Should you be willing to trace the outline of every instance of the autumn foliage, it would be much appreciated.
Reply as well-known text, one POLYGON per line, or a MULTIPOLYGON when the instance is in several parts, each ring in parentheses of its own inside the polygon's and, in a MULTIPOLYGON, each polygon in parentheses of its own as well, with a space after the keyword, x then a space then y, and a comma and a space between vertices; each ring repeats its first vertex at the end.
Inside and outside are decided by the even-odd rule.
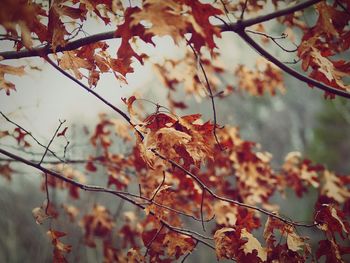
MULTIPOLYGON (((78 224, 82 232, 82 245, 102 250, 103 262, 170 262, 188 259, 194 250, 211 249, 218 260, 230 259, 241 262, 346 262, 349 258, 350 179, 311 161, 297 152, 290 152, 278 169, 271 165, 272 155, 262 149, 259 144, 242 139, 239 128, 217 122, 216 104, 227 97, 245 93, 255 96, 283 94, 288 89, 284 82, 282 70, 303 82, 300 86, 322 89, 327 100, 338 96, 350 98, 350 86, 345 82, 350 75, 350 62, 345 59, 350 46, 350 2, 345 0, 329 1, 254 1, 146 0, 142 1, 66 0, 38 1, 28 0, 2 0, 0 9, 1 41, 12 44, 14 50, 0 50, 0 88, 3 96, 21 92, 15 81, 31 69, 20 62, 22 58, 39 57, 78 86, 112 109, 114 114, 100 114, 94 130, 87 141, 95 151, 86 154, 83 167, 49 149, 53 140, 69 140, 70 129, 62 121, 48 144, 41 144, 32 133, 2 113, 3 117, 14 126, 11 130, 0 130, 0 139, 30 151, 35 144, 45 150, 38 160, 29 160, 0 148, 1 155, 9 159, 0 163, 0 174, 10 181, 14 173, 14 160, 34 168, 43 176, 42 184, 38 186, 46 195, 46 200, 33 210, 34 220, 47 230, 48 242, 52 242, 53 262, 66 262, 75 247, 65 243, 65 236, 72 235, 63 228, 57 229, 45 224, 48 220, 55 220, 65 214, 72 224, 78 224), (136 63, 153 63, 154 70, 167 92, 168 101, 163 103, 152 102, 137 94, 121 99, 123 105, 119 107, 98 94, 99 81, 103 74, 112 73, 118 82, 126 85, 136 63), (242 39, 265 58, 258 61, 255 67, 223 65, 218 61, 229 50, 220 50, 216 42, 225 34, 233 34, 242 39), (114 196, 116 200, 123 200, 138 209, 115 214, 102 204, 85 204, 86 209, 82 210, 68 203, 58 204, 49 201, 52 189, 66 191, 72 200, 79 200, 83 189, 93 195, 98 192, 114 196), (281 215, 273 197, 292 190, 300 200, 312 187, 318 194, 309 222, 298 222, 290 215, 281 215), (141 47, 147 45, 157 46, 154 38, 168 36, 184 51, 182 57, 155 62, 141 47), (281 38, 297 43, 294 51, 301 62, 298 71, 269 54, 266 47, 272 44, 288 52, 280 43, 281 38), (201 99, 209 98, 206 102, 212 110, 212 119, 204 121, 200 113, 185 115, 178 112, 189 107, 185 101, 176 99, 178 93, 201 99), (88 36, 83 35, 85 23, 98 19, 113 30, 88 36), (300 234, 299 229, 312 228, 323 238, 313 248, 308 237, 300 234), (286 31, 279 37, 270 36, 263 23, 272 20, 286 31), (89 175, 103 171, 104 178, 99 186, 89 184, 89 175), (127 151, 119 152, 115 141, 121 142, 129 147, 127 151), (144 106, 150 104, 154 109, 153 113, 145 110, 144 106), (48 165, 45 161, 49 155, 56 161, 48 165), (306 16, 312 16, 314 22, 305 22, 306 16), (115 242, 115 236, 121 237, 122 242, 115 242), (6 62, 16 58, 16 65, 6 62), (119 41, 115 49, 112 41, 119 41)), ((69 151, 68 142, 63 152, 69 151)))

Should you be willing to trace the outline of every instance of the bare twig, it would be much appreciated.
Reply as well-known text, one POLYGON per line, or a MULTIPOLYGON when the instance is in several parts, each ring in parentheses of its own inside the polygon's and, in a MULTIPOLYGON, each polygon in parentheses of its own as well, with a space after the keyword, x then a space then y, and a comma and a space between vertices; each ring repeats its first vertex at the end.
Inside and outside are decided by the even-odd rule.
POLYGON ((154 199, 163 185, 165 181, 165 173, 163 170, 163 178, 161 183, 157 188, 155 192, 150 200, 152 203, 154 199))
POLYGON ((212 90, 210 83, 205 70, 199 54, 196 51, 189 41, 186 39, 187 44, 189 45, 194 54, 197 61, 204 76, 206 82, 207 90, 208 91, 212 106, 213 116, 214 125, 213 134, 215 138, 217 144, 222 151, 223 149, 218 139, 216 131, 218 125, 217 124, 217 116, 214 96, 212 90))
POLYGON ((60 123, 53 135, 47 146, 46 146, 44 154, 43 154, 41 159, 38 164, 39 164, 40 166, 43 161, 53 141, 61 127, 66 121, 67 120, 61 121, 59 120, 60 123))
POLYGON ((205 190, 203 188, 202 193, 201 201, 200 210, 201 219, 202 227, 203 231, 206 232, 203 217, 204 219, 203 214, 203 206, 205 194, 205 190))
POLYGON ((49 152, 61 162, 64 162, 64 160, 57 156, 52 150, 48 149, 47 148, 47 147, 36 139, 31 132, 30 132, 24 128, 7 117, 4 113, 0 111, 0 113, 7 121, 23 131, 29 136, 40 146, 44 148, 49 152))
POLYGON ((241 11, 240 19, 243 20, 245 11, 247 7, 248 0, 245 0, 244 4, 242 8, 242 13, 241 11))
POLYGON ((296 64, 301 61, 300 57, 299 59, 293 59, 293 61, 286 61, 282 63, 286 64, 296 64))
POLYGON ((215 217, 215 213, 211 218, 207 219, 198 218, 194 216, 187 213, 181 211, 177 209, 164 205, 154 201, 152 201, 146 198, 143 199, 147 201, 151 204, 153 204, 157 206, 168 210, 184 216, 191 218, 196 221, 200 222, 205 221, 203 222, 208 222, 212 221, 215 217))
POLYGON ((144 257, 146 257, 150 248, 150 247, 155 240, 158 236, 162 230, 164 226, 164 225, 163 223, 156 233, 152 238, 149 243, 148 243, 146 247, 146 251, 144 255, 144 257))
POLYGON ((201 234, 195 231, 189 229, 185 229, 177 227, 174 227, 173 225, 173 229, 177 229, 176 230, 184 232, 193 234, 207 240, 212 240, 210 241, 215 240, 211 237, 208 237, 201 234))
POLYGON ((121 212, 123 208, 125 201, 126 200, 120 200, 120 201, 117 208, 115 214, 114 212, 113 218, 116 219, 120 216, 119 215, 121 212))
MULTIPOLYGON (((198 218, 190 214, 184 212, 180 210, 161 204, 153 200, 147 198, 143 196, 141 197, 138 195, 133 195, 144 201, 148 205, 153 204, 157 206, 173 212, 190 218, 196 221, 200 222, 203 220, 204 222, 208 222, 212 221, 215 217, 215 215, 214 214, 211 218, 205 219, 198 218)), ((80 164, 85 163, 89 160, 71 160, 67 159, 66 161, 65 159, 65 163, 76 164, 80 164)), ((12 158, 0 158, 0 163, 1 161, 6 162, 22 162, 22 160, 21 159, 17 160, 12 158)), ((62 162, 56 161, 47 161, 43 160, 42 164, 58 164, 62 162)), ((38 161, 34 160, 28 160, 29 162, 34 163, 38 163, 38 161)), ((96 157, 95 160, 91 160, 94 161, 98 161, 99 157, 96 157)))
POLYGON ((47 216, 48 214, 49 216, 48 211, 50 204, 50 199, 48 185, 48 176, 46 172, 45 175, 45 188, 46 192, 47 204, 45 209, 45 213, 47 216))
POLYGON ((139 193, 139 197, 142 198, 143 197, 142 193, 142 189, 141 184, 138 184, 139 193))
MULTIPOLYGON (((64 160, 64 163, 77 164, 82 164, 87 162, 89 160, 85 159, 68 159, 64 160)), ((52 160, 43 160, 42 163, 49 164, 58 164, 62 163, 62 161, 52 160)), ((18 162, 20 161, 16 160, 9 158, 0 158, 0 162, 18 162)), ((32 162, 40 162, 37 160, 29 160, 32 162)))
POLYGON ((228 9, 227 9, 226 5, 223 0, 220 0, 220 1, 223 6, 225 14, 226 17, 229 22, 232 23, 232 21, 230 19, 229 14, 230 14, 228 9))
POLYGON ((277 37, 271 36, 265 33, 251 30, 246 30, 246 32, 263 36, 268 39, 270 39, 280 48, 284 51, 287 52, 292 53, 297 51, 298 47, 293 43, 296 47, 295 49, 290 50, 285 48, 280 44, 277 41, 277 39, 284 39, 288 36, 286 34, 282 34, 282 35, 277 37))
POLYGON ((303 2, 290 7, 273 12, 272 12, 268 14, 259 16, 254 18, 239 21, 234 25, 240 24, 240 23, 244 25, 244 27, 248 27, 256 24, 264 22, 283 16, 302 10, 315 4, 322 1, 323 0, 310 0, 303 2))

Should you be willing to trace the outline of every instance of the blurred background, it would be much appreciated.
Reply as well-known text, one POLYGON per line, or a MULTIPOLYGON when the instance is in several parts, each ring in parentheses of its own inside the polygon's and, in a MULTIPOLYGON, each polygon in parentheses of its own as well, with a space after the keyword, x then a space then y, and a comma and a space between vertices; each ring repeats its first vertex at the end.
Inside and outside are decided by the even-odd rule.
MULTIPOLYGON (((305 84, 284 74, 286 93, 277 92, 276 96, 265 95, 257 98, 241 91, 233 92, 230 96, 217 100, 218 124, 239 126, 242 138, 260 143, 262 150, 270 152, 273 156, 273 165, 278 171, 287 153, 297 150, 315 163, 321 163, 329 169, 342 174, 348 174, 350 166, 349 158, 350 103, 342 99, 325 100, 321 91, 309 87, 305 84)), ((115 114, 104 105, 38 58, 9 62, 15 65, 26 65, 27 74, 20 78, 13 77, 17 90, 9 96, 0 91, 0 110, 9 118, 28 130, 46 146, 61 120, 66 120, 65 126, 69 127, 66 136, 70 142, 66 154, 68 159, 86 159, 88 154, 100 151, 89 144, 89 137, 98 121, 100 113, 115 114)), ((11 163, 11 167, 14 171, 11 181, 0 175, 0 262, 52 262, 52 247, 46 235, 47 228, 36 224, 31 211, 42 204, 46 197, 45 192, 39 190, 42 182, 42 175, 36 171, 21 164, 11 163)), ((162 105, 166 98, 167 92, 154 72, 152 63, 161 63, 165 58, 181 56, 184 47, 176 47, 168 37, 154 39, 157 47, 141 46, 152 59, 143 66, 134 62, 135 73, 127 75, 128 84, 118 83, 111 74, 104 74, 95 90, 110 102, 125 109, 120 97, 129 97, 137 91, 143 98, 162 105)), ((218 49, 225 55, 221 58, 223 65, 230 65, 232 74, 225 75, 226 81, 238 84, 233 73, 238 64, 244 64, 252 68, 260 56, 236 36, 230 33, 224 33, 222 39, 217 39, 218 49)), ((82 239, 82 232, 78 225, 69 223, 69 218, 64 216, 51 222, 58 229, 62 229, 69 234, 64 243, 73 245, 73 252, 67 256, 70 262, 102 262, 102 250, 89 248, 79 245, 82 239)), ((63 202, 76 205, 83 211, 90 211, 94 203, 104 203, 113 214, 122 216, 124 211, 139 211, 117 199, 95 193, 81 193, 81 200, 72 200, 64 193, 51 189, 52 202, 63 202)), ((315 200, 315 190, 311 189, 300 203, 292 192, 288 192, 286 197, 277 196, 273 197, 281 207, 281 213, 298 220, 310 221, 315 200)), ((179 89, 176 96, 188 104, 188 109, 178 112, 179 115, 202 113, 204 121, 213 119, 210 101, 206 98, 196 100, 179 89)), ((35 146, 27 153, 12 140, 0 140, 1 147, 30 159, 38 159, 44 150, 35 146)), ((214 262, 215 254, 200 246, 196 252, 188 258, 187 262, 214 262)), ((271 43, 265 47, 284 61, 292 61, 295 54, 286 53, 271 43)), ((89 182, 101 185, 107 184, 101 168, 98 173, 88 174, 89 182)), ((51 149, 62 156, 66 144, 65 140, 55 139, 51 149)), ((268 32, 279 36, 284 29, 272 24, 267 24, 268 32)), ((0 116, 1 130, 14 129, 13 125, 0 116)), ((309 235, 313 244, 317 241, 317 235, 307 228, 303 234, 309 235)), ((107 31, 102 24, 90 26, 91 32, 107 31)), ((116 147, 115 152, 127 151, 128 147, 121 142, 116 147)), ((112 55, 118 43, 117 39, 109 42, 112 55)), ((78 164, 74 166, 84 172, 84 164, 78 164)), ((4 156, 0 156, 0 165, 7 163, 4 156)), ((9 47, 0 43, 2 51, 9 47)), ((300 64, 290 65, 298 70, 300 64)))

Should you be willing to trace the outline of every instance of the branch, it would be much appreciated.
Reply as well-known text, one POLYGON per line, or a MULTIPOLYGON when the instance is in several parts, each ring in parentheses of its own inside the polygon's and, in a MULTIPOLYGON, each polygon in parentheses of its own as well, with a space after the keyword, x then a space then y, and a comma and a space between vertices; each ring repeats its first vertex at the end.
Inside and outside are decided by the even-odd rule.
MULTIPOLYGON (((145 204, 149 205, 153 204, 157 206, 173 212, 193 219, 193 220, 201 222, 204 224, 204 222, 209 222, 215 218, 215 213, 211 218, 205 219, 204 220, 203 214, 201 214, 201 218, 198 218, 193 215, 186 213, 182 211, 162 204, 157 202, 154 200, 161 187, 164 185, 165 181, 165 174, 163 171, 163 178, 161 184, 158 186, 153 195, 150 199, 146 197, 137 195, 138 198, 143 200, 147 202, 145 204)), ((98 156, 91 159, 67 159, 63 161, 66 164, 83 164, 87 162, 88 161, 96 162, 100 162, 104 163, 99 159, 103 158, 102 156, 98 156)), ((27 162, 31 163, 36 164, 41 167, 41 164, 45 163, 46 164, 54 164, 52 165, 63 163, 60 161, 56 161, 46 160, 39 161, 31 159, 31 160, 25 159, 27 160, 27 162)), ((13 162, 23 162, 24 158, 14 158, 10 156, 10 158, 0 158, 0 162, 12 163, 13 162)), ((201 207, 201 212, 202 210, 202 205, 201 207)), ((11 155, 15 156, 14 154, 11 155)))
POLYGON ((80 86, 86 91, 90 93, 96 97, 98 99, 108 106, 120 115, 133 127, 143 141, 143 136, 140 131, 138 131, 135 127, 135 126, 131 121, 130 117, 128 116, 121 110, 112 104, 97 93, 75 78, 70 75, 70 74, 66 72, 53 62, 49 57, 45 56, 44 59, 58 71, 74 82, 78 84, 80 86))
MULTIPOLYGON (((5 150, 0 148, 0 153, 12 159, 16 160, 20 162, 43 172, 44 173, 52 176, 86 191, 97 192, 101 192, 111 194, 117 196, 122 199, 130 203, 143 210, 145 209, 145 206, 141 204, 130 197, 139 199, 141 198, 137 195, 126 192, 113 190, 105 188, 100 186, 86 185, 66 177, 54 171, 48 169, 36 163, 31 162, 21 157, 11 153, 5 150)), ((201 234, 191 230, 176 227, 171 225, 163 219, 159 219, 161 223, 170 230, 187 236, 192 238, 197 241, 215 250, 213 246, 207 242, 197 237, 198 236, 204 239, 212 240, 213 239, 202 235, 201 234)), ((156 216, 154 212, 150 211, 149 213, 154 216, 156 216)))
POLYGON ((46 153, 44 154, 46 155, 48 151, 50 153, 59 160, 59 163, 64 162, 65 162, 64 160, 59 157, 51 150, 46 146, 37 140, 33 135, 33 134, 24 128, 7 117, 4 113, 0 111, 0 115, 2 115, 5 120, 14 125, 18 128, 25 132, 29 136, 40 146, 44 148, 45 148, 46 153))
POLYGON ((273 12, 268 14, 245 20, 236 23, 234 24, 243 23, 241 24, 245 26, 243 27, 248 27, 256 24, 264 22, 283 16, 302 10, 315 4, 322 1, 323 0, 309 0, 302 3, 273 12))
MULTIPOLYGON (((200 56, 196 51, 195 49, 187 39, 185 38, 187 43, 190 47, 197 61, 204 76, 207 88, 207 92, 209 93, 210 100, 211 100, 213 115, 214 126, 213 133, 214 136, 217 144, 222 151, 223 149, 218 139, 216 131, 217 125, 217 116, 215 102, 214 97, 210 83, 207 75, 202 62, 200 56)), ((198 76, 198 77, 200 81, 199 74, 198 76)))
MULTIPOLYGON (((67 159, 63 161, 51 160, 44 160, 40 163, 45 164, 53 164, 53 165, 62 163, 69 164, 83 164, 90 160, 87 159, 67 159)), ((21 162, 21 161, 9 158, 0 158, 0 162, 6 162, 10 163, 15 162, 21 162)), ((28 161, 35 162, 39 162, 39 160, 35 160, 33 159, 28 161)), ((92 160, 93 162, 99 160, 92 160)))
POLYGON ((280 44, 278 43, 277 39, 284 39, 288 36, 287 35, 283 33, 282 35, 277 37, 271 36, 265 33, 256 31, 248 30, 246 30, 246 32, 262 36, 273 41, 276 45, 284 51, 290 53, 296 52, 298 50, 298 46, 294 43, 293 44, 295 45, 295 49, 291 50, 289 50, 285 48, 280 44))
POLYGON ((53 135, 47 146, 46 146, 44 154, 42 156, 40 162, 39 160, 39 164, 40 166, 42 162, 43 162, 46 155, 50 147, 50 146, 53 142, 53 141, 55 138, 62 125, 67 121, 65 120, 63 121, 59 121, 60 123, 53 135))
POLYGON ((342 97, 349 98, 350 98, 350 93, 337 89, 336 89, 321 82, 315 80, 309 77, 304 75, 289 67, 283 63, 274 56, 269 53, 249 36, 248 36, 244 30, 234 31, 244 40, 261 55, 278 67, 290 75, 306 83, 314 86, 322 90, 342 97))
MULTIPOLYGON (((278 17, 290 14, 294 12, 299 11, 319 2, 323 0, 309 0, 302 3, 268 14, 245 20, 239 20, 238 22, 229 24, 225 23, 218 26, 222 32, 227 32, 229 31, 238 33, 243 39, 250 42, 251 46, 277 66, 289 74, 300 80, 316 87, 317 88, 342 97, 350 98, 350 94, 344 91, 336 89, 301 74, 285 65, 281 62, 277 60, 245 34, 242 33, 244 28, 260 23, 265 22, 278 17)), ((120 36, 115 34, 115 30, 98 34, 97 34, 83 38, 67 43, 64 47, 60 46, 56 47, 56 53, 66 51, 73 50, 89 44, 104 40, 107 40, 115 38, 120 38, 120 36)), ((36 47, 30 50, 26 49, 19 51, 12 51, 0 52, 0 56, 1 60, 25 58, 26 57, 32 57, 45 56, 55 52, 48 45, 36 47)), ((91 89, 87 89, 92 93, 93 93, 91 89)))
POLYGON ((265 210, 256 206, 243 203, 236 200, 231 199, 224 197, 218 195, 213 191, 206 185, 194 174, 187 170, 183 167, 174 161, 166 158, 166 157, 160 154, 160 153, 153 149, 150 150, 157 156, 163 160, 168 162, 182 171, 193 179, 202 189, 206 191, 213 197, 219 200, 237 205, 243 207, 254 210, 258 211, 266 215, 270 216, 279 220, 287 224, 295 226, 309 227, 313 227, 317 225, 318 225, 318 223, 308 224, 295 222, 280 216, 276 213, 265 210))
MULTIPOLYGON (((89 44, 91 44, 99 41, 112 39, 122 37, 119 35, 115 34, 115 31, 109 31, 107 32, 101 33, 86 37, 78 39, 74 41, 69 42, 64 46, 60 46, 56 47, 56 52, 48 45, 43 46, 39 46, 31 49, 24 49, 20 51, 12 51, 0 52, 0 58, 3 60, 24 58, 27 57, 40 57, 45 56, 49 54, 60 52, 73 50, 89 44)), ((286 8, 272 13, 245 20, 241 20, 238 22, 229 24, 230 28, 225 25, 219 26, 222 32, 228 31, 232 31, 232 29, 238 29, 239 25, 241 26, 248 27, 260 23, 282 16, 304 9, 323 0, 309 0, 291 7, 286 8)))
POLYGON ((81 47, 87 45, 100 41, 105 40, 116 38, 120 38, 120 36, 115 34, 115 31, 109 31, 78 39, 74 41, 69 42, 64 46, 60 46, 56 47, 56 51, 49 47, 49 45, 41 46, 36 47, 31 49, 24 49, 20 51, 12 51, 0 52, 0 56, 3 60, 8 59, 17 59, 27 57, 39 57, 54 53, 73 50, 81 47))
MULTIPOLYGON (((118 196, 127 201, 125 198, 127 198, 126 195, 137 198, 139 197, 137 195, 126 192, 121 191, 117 191, 99 186, 83 184, 79 182, 64 176, 61 174, 54 171, 48 169, 44 167, 39 164, 32 162, 5 150, 0 148, 0 153, 12 159, 14 159, 20 162, 37 169, 43 172, 61 180, 65 182, 75 186, 81 189, 86 191, 99 192, 103 192, 113 194, 118 196)), ((133 200, 132 199, 132 203, 140 207, 141 205, 135 201, 133 200)))
POLYGON ((162 224, 158 231, 157 231, 150 241, 147 245, 146 247, 146 251, 144 255, 144 257, 146 257, 148 253, 150 247, 155 240, 158 236, 162 230, 164 226, 164 224, 162 224))
MULTIPOLYGON (((5 150, 0 148, 0 153, 10 158, 18 161, 34 168, 41 171, 46 174, 50 175, 59 179, 65 182, 73 185, 83 190, 93 192, 99 192, 111 194, 117 196, 122 199, 130 203, 143 210, 146 207, 129 197, 137 198, 141 198, 137 195, 126 192, 112 190, 100 186, 88 185, 80 183, 64 176, 54 171, 47 169, 36 163, 31 162, 21 157, 11 153, 5 150)), ((215 250, 213 246, 207 242, 195 236, 198 236, 204 239, 212 240, 212 238, 204 236, 194 231, 188 229, 180 228, 171 225, 163 219, 160 219, 160 222, 170 230, 187 236, 192 238, 197 241, 215 250)), ((149 213, 154 216, 156 216, 154 212, 150 211, 149 213)), ((165 206, 162 207, 166 208, 165 206)))

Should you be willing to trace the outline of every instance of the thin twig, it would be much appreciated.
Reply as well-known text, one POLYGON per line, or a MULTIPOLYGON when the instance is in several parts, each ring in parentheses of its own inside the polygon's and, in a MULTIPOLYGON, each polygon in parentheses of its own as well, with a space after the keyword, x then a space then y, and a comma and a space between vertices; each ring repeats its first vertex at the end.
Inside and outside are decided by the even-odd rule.
POLYGON ((63 70, 57 65, 47 56, 43 58, 52 66, 58 71, 64 75, 83 88, 83 89, 91 94, 108 106, 124 118, 135 130, 142 140, 143 140, 144 137, 140 131, 136 129, 135 125, 132 123, 130 117, 128 116, 121 110, 109 102, 97 93, 75 78, 63 70))
POLYGON ((221 4, 222 4, 224 9, 225 15, 229 22, 232 23, 232 21, 230 19, 229 14, 230 14, 228 9, 227 9, 226 5, 223 0, 220 0, 221 4))
POLYGON ((48 185, 48 176, 46 172, 45 175, 45 188, 46 192, 47 204, 45 209, 45 213, 47 216, 48 214, 49 216, 48 211, 50 204, 50 199, 48 185))
POLYGON ((60 123, 53 135, 51 139, 45 149, 45 151, 41 158, 41 159, 38 164, 39 164, 40 166, 43 161, 53 141, 61 127, 66 121, 66 120, 63 121, 59 120, 60 123))
POLYGON ((123 208, 125 201, 126 200, 120 200, 120 201, 116 210, 116 211, 113 216, 115 219, 119 217, 119 215, 121 212, 123 208))
POLYGON ((139 193, 139 197, 142 198, 143 197, 142 194, 142 189, 141 184, 138 184, 139 193))
POLYGON ((155 192, 150 200, 152 203, 154 199, 159 191, 163 185, 165 181, 165 173, 163 170, 163 178, 161 183, 157 188, 155 192))
POLYGON ((264 15, 259 16, 254 18, 243 20, 238 21, 235 25, 239 24, 243 24, 245 28, 246 27, 247 27, 264 22, 283 16, 302 10, 315 4, 324 0, 309 0, 304 2, 303 2, 274 12, 264 15))
POLYGON ((203 65, 201 60, 200 56, 188 40, 186 39, 187 44, 189 45, 194 54, 197 61, 204 76, 206 82, 207 90, 208 91, 212 106, 213 116, 214 125, 213 134, 215 138, 216 142, 220 149, 221 150, 223 150, 223 147, 221 145, 217 136, 216 130, 217 126, 217 116, 214 96, 212 90, 210 83, 203 65))
POLYGON ((192 250, 185 255, 184 257, 181 261, 181 263, 184 263, 186 260, 192 253, 196 247, 198 243, 198 242, 197 240, 192 250))
POLYGON ((195 175, 174 161, 166 158, 166 157, 160 154, 160 153, 153 149, 150 150, 155 154, 155 155, 164 160, 168 162, 182 171, 189 176, 203 189, 207 191, 210 195, 219 200, 237 205, 243 207, 261 212, 262 213, 268 215, 277 219, 287 224, 293 225, 296 226, 309 227, 313 227, 317 225, 317 223, 309 224, 301 223, 292 221, 280 216, 273 212, 271 212, 253 205, 246 204, 241 202, 224 197, 218 195, 214 192, 207 186, 195 175))
MULTIPOLYGON (((46 149, 46 146, 40 142, 33 136, 31 132, 30 132, 24 128, 7 117, 4 113, 0 111, 0 113, 7 121, 23 131, 29 136, 40 146, 46 149)), ((64 160, 57 156, 52 150, 48 149, 47 151, 49 152, 61 162, 64 162, 64 160)))
POLYGON ((205 193, 205 189, 202 189, 202 194, 201 201, 200 210, 201 218, 202 228, 205 233, 206 231, 203 218, 204 218, 203 215, 203 206, 205 193))
POLYGON ((297 59, 293 59, 293 61, 286 61, 282 63, 286 64, 296 64, 301 61, 300 57, 299 59, 295 60, 297 59))
POLYGON ((318 81, 306 76, 301 74, 295 70, 289 67, 283 63, 264 49, 242 30, 238 32, 238 35, 244 40, 261 55, 278 67, 295 78, 307 83, 329 93, 341 96, 346 98, 350 98, 350 93, 337 89, 331 87, 318 81))
POLYGON ((284 39, 288 36, 285 34, 280 35, 282 36, 277 37, 271 36, 265 33, 251 30, 245 30, 246 32, 263 36, 268 39, 270 39, 280 48, 284 51, 287 52, 292 53, 297 51, 298 49, 298 47, 293 43, 296 47, 295 49, 290 50, 285 48, 280 44, 277 41, 277 39, 284 39))
POLYGON ((156 233, 152 238, 149 243, 148 243, 146 247, 146 251, 144 255, 144 257, 146 257, 148 253, 150 247, 155 240, 158 236, 162 230, 164 226, 164 225, 163 223, 156 233))
MULTIPOLYGON (((138 195, 133 195, 133 196, 143 200, 144 202, 145 200, 145 204, 149 205, 153 204, 157 206, 173 212, 190 218, 196 221, 200 222, 203 220, 200 218, 198 218, 190 214, 184 212, 180 210, 161 204, 153 200, 147 198, 143 196, 141 197, 138 195)), ((69 159, 65 161, 65 163, 78 164, 85 163, 89 160, 69 160, 69 159)), ((1 161, 6 162, 22 162, 22 160, 18 160, 10 158, 0 158, 0 163, 1 161)), ((42 164, 46 163, 47 164, 58 164, 62 162, 54 161, 47 161, 43 160, 42 164)), ((212 221, 215 217, 215 215, 208 219, 203 219, 204 222, 208 222, 212 221)), ((33 160, 27 160, 32 163, 36 163, 39 161, 33 160)), ((96 160, 91 161, 95 161, 99 162, 99 157, 96 157, 96 160)))
POLYGON ((207 219, 204 219, 198 218, 194 216, 179 210, 162 204, 158 203, 154 201, 151 202, 151 200, 145 198, 144 200, 149 201, 151 205, 152 204, 153 204, 157 206, 182 215, 193 219, 194 220, 200 222, 205 221, 203 222, 208 222, 212 221, 215 217, 215 213, 211 218, 207 219))
POLYGON ((240 14, 240 19, 243 20, 245 11, 247 7, 248 0, 245 0, 244 5, 242 9, 241 16, 240 14))
MULTIPOLYGON (((98 186, 86 185, 66 177, 54 171, 45 168, 41 166, 36 163, 31 162, 17 155, 11 153, 5 150, 0 148, 0 153, 6 156, 17 160, 22 163, 41 171, 42 172, 52 176, 86 191, 97 192, 101 192, 111 194, 116 196, 130 203, 143 210, 146 208, 138 202, 131 198, 131 197, 135 198, 139 198, 139 196, 126 192, 118 191, 113 190, 98 186)), ((159 221, 170 230, 187 236, 192 238, 205 245, 215 250, 213 246, 207 242, 197 237, 198 236, 207 239, 211 240, 211 238, 202 235, 194 231, 175 227, 171 225, 163 219, 159 221)), ((151 215, 156 216, 151 210, 150 213, 151 215)))
POLYGON ((162 224, 163 224, 169 229, 175 232, 188 236, 201 243, 214 250, 216 248, 207 242, 203 240, 198 238, 198 237, 194 235, 196 235, 204 237, 204 239, 207 239, 212 240, 211 238, 205 237, 196 232, 192 231, 188 231, 188 230, 175 227, 170 225, 166 222, 164 220, 160 220, 162 224), (195 233, 195 234, 191 234, 191 232, 193 233, 195 233))
POLYGON ((211 237, 208 237, 201 234, 193 230, 180 228, 178 227, 173 226, 173 228, 183 232, 185 232, 193 234, 207 240, 212 240, 210 241, 215 240, 211 237))
MULTIPOLYGON (((349 15, 350 17, 350 12, 339 0, 335 0, 335 1, 343 10, 344 11, 348 14, 346 15, 349 15)), ((349 4, 348 5, 349 7, 349 4)))

